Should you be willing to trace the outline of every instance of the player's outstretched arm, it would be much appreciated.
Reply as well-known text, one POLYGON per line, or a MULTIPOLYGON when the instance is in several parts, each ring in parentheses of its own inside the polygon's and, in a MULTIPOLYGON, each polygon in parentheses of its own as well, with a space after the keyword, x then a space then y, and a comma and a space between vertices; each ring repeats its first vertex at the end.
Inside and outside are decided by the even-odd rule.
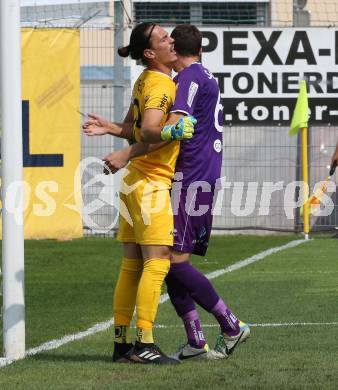
POLYGON ((115 136, 122 138, 129 139, 133 139, 133 115, 132 106, 130 106, 127 114, 123 122, 124 123, 117 123, 111 122, 99 115, 95 114, 88 114, 88 119, 84 123, 82 127, 85 134, 89 136, 93 136, 109 134, 115 136))
POLYGON ((132 158, 147 154, 160 148, 168 144, 168 142, 163 141, 156 144, 149 144, 141 142, 135 143, 119 151, 113 152, 103 158, 109 171, 105 171, 106 174, 109 174, 109 172, 116 173, 120 169, 124 168, 132 158))
POLYGON ((157 143, 164 140, 167 141, 176 140, 189 139, 193 136, 194 126, 196 123, 196 119, 191 116, 186 116, 180 113, 171 113, 163 129, 160 123, 164 113, 160 110, 156 109, 149 109, 145 111, 145 115, 141 129, 141 138, 142 142, 151 143, 157 143))

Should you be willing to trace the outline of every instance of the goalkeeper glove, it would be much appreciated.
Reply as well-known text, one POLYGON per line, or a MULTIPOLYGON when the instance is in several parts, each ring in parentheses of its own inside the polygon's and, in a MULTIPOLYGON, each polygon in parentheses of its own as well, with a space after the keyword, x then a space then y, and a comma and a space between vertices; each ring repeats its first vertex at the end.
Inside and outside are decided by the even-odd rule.
POLYGON ((177 140, 188 139, 192 138, 194 131, 194 126, 198 121, 192 116, 185 116, 181 118, 176 124, 172 125, 167 125, 162 128, 161 133, 161 139, 165 141, 177 140))

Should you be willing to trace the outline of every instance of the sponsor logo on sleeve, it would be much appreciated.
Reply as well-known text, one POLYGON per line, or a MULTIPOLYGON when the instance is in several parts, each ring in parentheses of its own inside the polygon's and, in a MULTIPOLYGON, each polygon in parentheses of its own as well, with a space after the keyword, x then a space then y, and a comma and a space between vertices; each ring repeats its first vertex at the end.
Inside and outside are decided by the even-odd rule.
POLYGON ((163 95, 163 96, 160 103, 159 102, 158 108, 163 108, 165 107, 167 103, 169 98, 168 95, 164 94, 163 95))
POLYGON ((198 84, 194 83, 196 82, 191 82, 189 89, 189 92, 187 102, 188 106, 191 107, 195 96, 197 92, 198 88, 198 84))

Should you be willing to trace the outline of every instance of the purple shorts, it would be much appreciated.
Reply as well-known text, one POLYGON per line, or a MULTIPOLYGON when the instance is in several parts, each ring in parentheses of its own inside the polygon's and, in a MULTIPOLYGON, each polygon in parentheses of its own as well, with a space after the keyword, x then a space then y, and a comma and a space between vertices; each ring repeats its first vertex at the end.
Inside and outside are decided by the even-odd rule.
POLYGON ((204 256, 207 250, 212 226, 212 211, 214 192, 202 192, 201 188, 196 189, 198 190, 188 191, 182 188, 180 197, 173 192, 171 193, 174 218, 174 244, 172 249, 179 252, 197 254, 195 255, 204 256))

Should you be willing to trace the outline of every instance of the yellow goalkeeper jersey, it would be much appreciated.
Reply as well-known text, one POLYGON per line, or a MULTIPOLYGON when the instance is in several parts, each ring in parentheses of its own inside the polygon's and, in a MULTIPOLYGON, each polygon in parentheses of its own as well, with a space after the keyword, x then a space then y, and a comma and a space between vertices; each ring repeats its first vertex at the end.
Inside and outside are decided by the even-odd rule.
MULTIPOLYGON (((144 115, 146 109, 160 109, 164 114, 161 123, 162 127, 166 122, 170 108, 175 100, 176 88, 175 84, 171 78, 163 73, 155 71, 145 70, 139 77, 134 85, 132 98, 134 121, 134 137, 139 143, 140 139, 141 126, 144 115)), ((174 174, 175 166, 179 151, 179 141, 173 141, 158 150, 139 157, 133 158, 129 165, 129 168, 134 168, 142 172, 142 176, 146 176, 155 181, 160 181, 171 186, 171 181, 174 174)))

